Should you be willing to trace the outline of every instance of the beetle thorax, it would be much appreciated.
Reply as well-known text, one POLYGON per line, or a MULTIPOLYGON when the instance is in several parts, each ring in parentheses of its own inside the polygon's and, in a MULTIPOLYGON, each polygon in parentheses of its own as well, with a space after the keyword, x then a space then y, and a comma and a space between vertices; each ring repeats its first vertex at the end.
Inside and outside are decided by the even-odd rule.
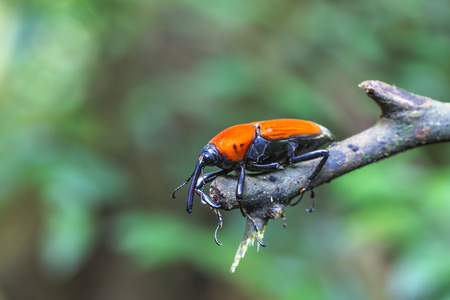
POLYGON ((248 148, 252 142, 255 136, 255 127, 251 124, 243 124, 230 127, 224 130, 214 137, 209 143, 209 145, 216 147, 219 154, 222 159, 220 167, 226 169, 231 169, 242 162, 247 152, 248 148))

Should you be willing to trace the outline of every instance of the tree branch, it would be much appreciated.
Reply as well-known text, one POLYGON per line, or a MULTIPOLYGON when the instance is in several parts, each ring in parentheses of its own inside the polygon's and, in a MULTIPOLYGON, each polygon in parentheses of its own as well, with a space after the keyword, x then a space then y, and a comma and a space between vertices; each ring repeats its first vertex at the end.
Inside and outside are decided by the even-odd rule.
MULTIPOLYGON (((444 103, 425 97, 406 92, 401 89, 379 81, 370 80, 361 83, 359 87, 365 89, 366 94, 377 103, 381 110, 381 115, 375 125, 366 130, 348 138, 342 141, 336 142, 329 147, 330 156, 323 169, 311 184, 310 189, 317 187, 353 170, 416 147, 423 145, 450 141, 450 103, 444 103)), ((242 204, 257 223, 259 228, 265 227, 269 219, 273 219, 283 213, 283 209, 294 197, 298 196, 301 189, 306 184, 308 175, 310 175, 317 164, 319 160, 315 160, 286 166, 284 170, 261 174, 248 174, 246 177, 242 204)), ((238 208, 235 193, 237 181, 237 175, 219 176, 211 186, 210 191, 211 197, 214 202, 221 205, 220 209, 227 210, 238 208)), ((253 233, 252 226, 247 226, 243 240, 236 256, 235 265, 243 255, 238 254, 248 243, 253 233)))
MULTIPOLYGON (((353 170, 404 151, 423 145, 450 141, 450 103, 444 103, 425 97, 406 92, 401 89, 379 81, 364 81, 358 86, 365 89, 367 95, 375 101, 381 109, 382 114, 375 125, 368 129, 344 140, 335 143, 329 147, 330 156, 325 166, 311 185, 311 189, 317 187, 353 170)), ((298 195, 300 190, 307 183, 307 177, 319 161, 314 160, 287 166, 284 170, 261 174, 250 174, 246 176, 243 199, 243 205, 247 210, 265 219, 274 217, 280 208, 282 208, 298 195)), ((211 186, 211 196, 213 201, 221 205, 221 209, 228 210, 237 208, 238 204, 235 198, 235 192, 237 181, 236 175, 219 176, 211 186)))

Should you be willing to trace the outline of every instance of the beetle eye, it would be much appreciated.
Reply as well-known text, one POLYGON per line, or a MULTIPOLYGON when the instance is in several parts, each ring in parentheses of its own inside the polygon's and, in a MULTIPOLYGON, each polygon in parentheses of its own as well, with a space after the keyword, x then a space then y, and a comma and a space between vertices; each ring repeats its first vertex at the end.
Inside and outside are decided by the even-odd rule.
POLYGON ((215 160, 216 162, 214 155, 211 155, 213 154, 208 152, 203 154, 203 161, 204 161, 206 165, 215 165, 215 160))
POLYGON ((215 149, 212 148, 208 145, 204 147, 201 152, 201 156, 203 157, 203 161, 206 165, 213 166, 217 165, 218 163, 218 155, 215 149))

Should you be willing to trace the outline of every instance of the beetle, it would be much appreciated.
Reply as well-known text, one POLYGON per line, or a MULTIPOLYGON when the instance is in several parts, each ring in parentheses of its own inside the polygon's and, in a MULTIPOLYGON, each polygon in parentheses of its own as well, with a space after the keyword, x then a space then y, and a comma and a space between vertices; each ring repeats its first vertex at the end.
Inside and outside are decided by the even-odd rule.
MULTIPOLYGON (((236 191, 236 198, 242 215, 251 221, 257 232, 258 227, 242 206, 242 200, 245 177, 245 171, 267 171, 283 169, 284 165, 321 158, 315 169, 308 177, 307 184, 300 190, 300 199, 290 206, 297 204, 314 179, 324 166, 329 156, 329 150, 321 148, 334 141, 334 135, 326 127, 310 121, 295 119, 276 119, 249 123, 232 126, 222 131, 210 140, 202 149, 192 175, 181 185, 175 189, 171 196, 175 199, 175 192, 182 187, 190 182, 187 200, 187 212, 192 213, 194 193, 198 194, 202 200, 215 209, 221 207, 215 203, 202 191, 205 184, 212 181, 218 176, 227 174, 232 171, 237 171, 239 175, 236 191), (220 170, 203 175, 203 169, 207 166, 217 166, 220 170)), ((219 220, 219 225, 217 229, 222 226, 221 216, 218 212, 219 220)), ((261 245, 266 246, 262 242, 258 240, 261 245)), ((215 235, 217 245, 219 244, 215 235)))

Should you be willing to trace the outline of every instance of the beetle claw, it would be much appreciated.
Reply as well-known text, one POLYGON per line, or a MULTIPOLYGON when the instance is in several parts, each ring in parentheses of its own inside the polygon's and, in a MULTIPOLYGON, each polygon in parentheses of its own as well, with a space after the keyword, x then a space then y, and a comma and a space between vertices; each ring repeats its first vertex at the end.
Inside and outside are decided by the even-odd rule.
POLYGON ((312 204, 310 208, 308 209, 305 210, 310 213, 314 212, 315 206, 315 194, 313 190, 311 188, 311 196, 312 204))
POLYGON ((289 203, 289 207, 290 206, 292 207, 296 205, 302 200, 304 193, 301 192, 300 195, 299 199, 295 202, 293 203, 289 203))
POLYGON ((292 203, 288 203, 290 204, 288 205, 292 207, 298 204, 302 199, 304 194, 307 190, 311 183, 311 180, 308 180, 307 184, 300 190, 300 194, 299 198, 296 202, 292 203))
POLYGON ((214 237, 214 239, 216 243, 218 246, 222 246, 222 244, 218 241, 217 237, 217 233, 220 228, 222 228, 223 223, 221 214, 220 213, 218 209, 215 209, 215 211, 217 215, 219 220, 218 225, 215 230, 214 237))
POLYGON ((255 237, 257 241, 260 246, 265 247, 269 244, 268 243, 264 243, 259 239, 258 234, 259 231, 258 231, 255 233, 255 237))
POLYGON ((258 232, 260 232, 260 230, 257 225, 255 221, 247 214, 246 213, 246 218, 251 222, 255 230, 255 237, 259 245, 263 246, 261 247, 265 247, 269 244, 268 243, 264 243, 260 240, 258 236, 258 232))

